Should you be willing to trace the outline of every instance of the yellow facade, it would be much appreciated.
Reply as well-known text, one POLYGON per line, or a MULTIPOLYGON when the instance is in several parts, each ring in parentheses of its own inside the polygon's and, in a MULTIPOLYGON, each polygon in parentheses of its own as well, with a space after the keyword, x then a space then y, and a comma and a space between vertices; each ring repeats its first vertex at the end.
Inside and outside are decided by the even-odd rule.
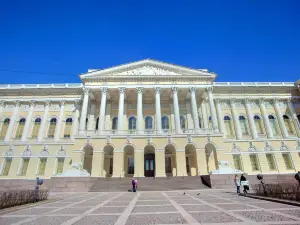
POLYGON ((83 84, 45 85, 10 85, 0 87, 0 178, 22 179, 39 177, 50 178, 72 170, 74 165, 82 165, 83 169, 92 177, 199 176, 211 173, 215 174, 230 173, 266 174, 293 173, 300 170, 300 125, 300 93, 296 83, 213 83, 216 75, 205 70, 196 70, 150 60, 144 60, 103 70, 92 70, 80 76, 83 84))

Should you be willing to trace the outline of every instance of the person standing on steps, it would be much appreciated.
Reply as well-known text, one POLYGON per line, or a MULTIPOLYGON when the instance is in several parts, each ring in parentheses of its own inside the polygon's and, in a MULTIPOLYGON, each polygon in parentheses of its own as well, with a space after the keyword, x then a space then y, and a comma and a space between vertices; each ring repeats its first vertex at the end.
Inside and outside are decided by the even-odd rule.
POLYGON ((240 180, 238 176, 239 175, 235 175, 234 182, 236 186, 237 190, 238 195, 240 192, 240 180))
POLYGON ((133 177, 132 182, 132 192, 136 192, 136 188, 137 184, 136 186, 136 181, 133 177))

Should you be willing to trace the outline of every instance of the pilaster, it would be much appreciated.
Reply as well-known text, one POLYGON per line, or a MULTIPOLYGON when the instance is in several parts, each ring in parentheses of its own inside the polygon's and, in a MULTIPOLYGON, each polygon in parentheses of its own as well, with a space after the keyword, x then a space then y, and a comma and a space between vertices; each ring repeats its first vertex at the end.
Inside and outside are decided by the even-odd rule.
POLYGON ((207 175, 208 173, 208 169, 206 157, 205 149, 197 149, 196 152, 197 161, 198 173, 197 175, 207 175))
POLYGON ((165 166, 165 154, 163 149, 161 150, 156 149, 155 152, 155 177, 166 177, 165 166))
POLYGON ((103 171, 104 165, 104 155, 103 151, 95 151, 93 152, 92 169, 91 176, 94 177, 104 177, 103 171))
POLYGON ((134 177, 144 177, 144 150, 135 150, 134 153, 134 177))
POLYGON ((186 164, 185 151, 186 150, 177 150, 176 153, 176 160, 177 172, 177 176, 187 176, 186 164))
POLYGON ((112 177, 124 177, 124 152, 122 151, 118 151, 113 153, 113 173, 112 177))

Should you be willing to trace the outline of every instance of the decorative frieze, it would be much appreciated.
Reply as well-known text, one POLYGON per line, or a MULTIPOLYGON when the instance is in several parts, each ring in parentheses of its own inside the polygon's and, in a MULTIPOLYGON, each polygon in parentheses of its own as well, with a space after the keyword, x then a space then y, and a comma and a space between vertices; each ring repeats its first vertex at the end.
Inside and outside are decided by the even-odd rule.
POLYGON ((58 111, 56 112, 60 111, 60 105, 58 104, 51 104, 50 107, 49 111, 54 112, 55 112, 58 111))

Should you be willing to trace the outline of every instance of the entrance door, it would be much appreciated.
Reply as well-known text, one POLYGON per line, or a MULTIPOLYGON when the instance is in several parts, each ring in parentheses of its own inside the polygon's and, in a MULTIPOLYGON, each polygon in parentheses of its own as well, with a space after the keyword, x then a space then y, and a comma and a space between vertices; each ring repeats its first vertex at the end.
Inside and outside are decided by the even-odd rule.
POLYGON ((145 155, 144 170, 145 177, 154 177, 155 171, 155 155, 153 154, 147 154, 149 155, 145 155))

